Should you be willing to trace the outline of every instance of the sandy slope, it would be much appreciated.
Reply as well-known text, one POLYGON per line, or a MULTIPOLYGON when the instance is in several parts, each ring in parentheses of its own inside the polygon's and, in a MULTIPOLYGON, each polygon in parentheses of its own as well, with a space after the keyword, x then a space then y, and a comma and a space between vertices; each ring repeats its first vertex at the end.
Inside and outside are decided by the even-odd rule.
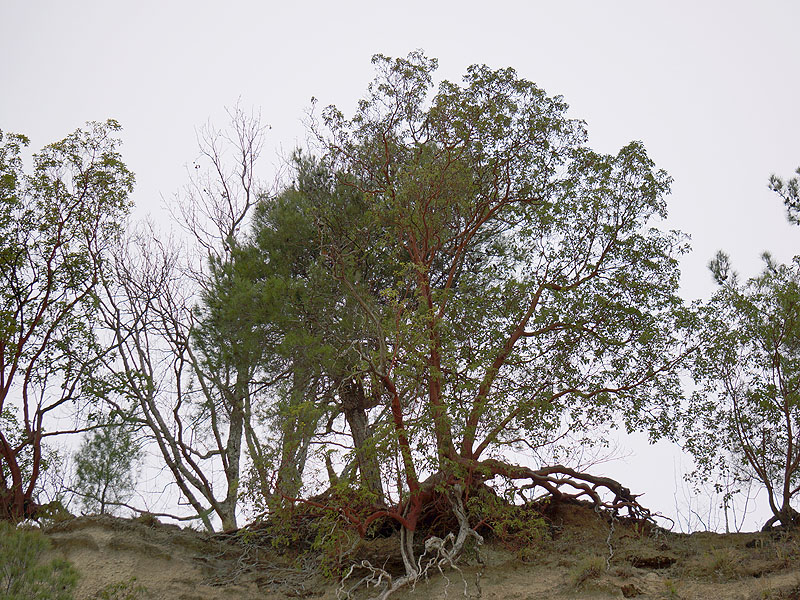
MULTIPOLYGON (((423 599, 476 597, 496 599, 636 598, 647 599, 800 600, 800 536, 769 534, 694 534, 690 536, 651 531, 623 522, 612 523, 586 508, 567 506, 550 515, 552 539, 544 540, 525 562, 499 543, 488 544, 482 549, 483 567, 473 560, 458 572, 447 572, 393 597, 423 599)), ((301 597, 335 598, 336 585, 312 574, 297 559, 275 553, 267 542, 241 544, 241 537, 205 534, 172 526, 105 517, 84 517, 51 525, 47 532, 54 545, 51 553, 69 559, 82 574, 76 598, 95 598, 111 584, 144 585, 137 598, 159 600, 263 599, 301 597)), ((395 540, 385 539, 364 545, 366 553, 390 552, 395 540)))

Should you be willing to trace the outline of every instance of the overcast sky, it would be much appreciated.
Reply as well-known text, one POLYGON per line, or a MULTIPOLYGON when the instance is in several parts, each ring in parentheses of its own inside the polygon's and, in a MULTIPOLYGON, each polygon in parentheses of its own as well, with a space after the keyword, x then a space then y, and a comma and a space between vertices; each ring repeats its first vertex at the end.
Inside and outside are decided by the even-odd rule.
MULTIPOLYGON (((195 129, 209 121, 224 126, 226 106, 255 107, 272 127, 266 145, 263 179, 270 182, 283 157, 307 140, 303 121, 313 95, 324 105, 333 103, 349 113, 373 74, 370 58, 375 52, 400 57, 417 48, 440 60, 439 78, 458 80, 470 63, 485 63, 496 68, 510 66, 552 95, 561 94, 570 105, 570 116, 586 120, 593 148, 612 153, 631 140, 642 140, 656 163, 674 178, 668 226, 690 233, 694 251, 682 261, 683 291, 687 298, 708 297, 714 288, 705 265, 717 249, 727 249, 741 274, 752 276, 760 269, 759 255, 767 249, 783 262, 800 251, 800 228, 787 225, 780 200, 766 186, 770 173, 788 176, 800 165, 800 1, 571 1, 484 2, 463 1, 345 2, 146 1, 137 2, 0 0, 0 130, 28 134, 35 149, 59 139, 89 120, 118 119, 124 128, 124 159, 137 176, 136 201, 138 214, 155 211, 187 181, 185 168, 197 155, 195 129)), ((662 447, 636 452, 639 458, 614 469, 638 469, 649 500, 660 494, 661 510, 670 511, 673 499, 653 490, 655 478, 672 480, 673 453, 662 447), (663 458, 658 474, 651 467, 657 458, 663 458)))

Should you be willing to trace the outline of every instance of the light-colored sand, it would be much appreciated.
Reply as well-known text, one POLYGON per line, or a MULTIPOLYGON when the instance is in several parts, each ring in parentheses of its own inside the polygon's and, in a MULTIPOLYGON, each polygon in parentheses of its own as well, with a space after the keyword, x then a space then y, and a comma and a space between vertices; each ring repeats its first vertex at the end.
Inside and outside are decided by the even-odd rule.
MULTIPOLYGON (((460 572, 449 571, 393 596, 402 599, 470 598, 535 600, 637 598, 643 599, 800 600, 800 537, 762 534, 740 534, 725 536, 713 534, 682 535, 645 533, 618 523, 610 539, 608 523, 586 509, 572 508, 553 519, 555 539, 544 541, 530 562, 521 562, 514 553, 496 543, 487 545, 482 552, 486 565, 464 564, 460 572), (592 571, 587 565, 603 566, 592 571)), ((260 544, 257 552, 231 542, 228 538, 173 527, 105 517, 85 517, 53 525, 46 531, 53 544, 50 554, 70 560, 82 574, 76 599, 92 599, 109 586, 134 581, 148 590, 138 595, 141 600, 244 600, 306 597, 330 600, 336 597, 336 586, 318 576, 307 576, 294 561, 271 552, 268 544, 260 544)), ((392 547, 392 539, 381 540, 382 548, 392 547)))

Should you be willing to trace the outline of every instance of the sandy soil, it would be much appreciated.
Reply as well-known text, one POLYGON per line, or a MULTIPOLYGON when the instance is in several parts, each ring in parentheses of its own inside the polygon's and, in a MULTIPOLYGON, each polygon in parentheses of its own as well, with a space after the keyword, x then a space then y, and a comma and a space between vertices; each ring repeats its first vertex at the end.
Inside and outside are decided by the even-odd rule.
MULTIPOLYGON (((614 522, 581 506, 563 506, 550 516, 550 535, 520 559, 518 549, 508 548, 496 541, 485 545, 481 551, 482 565, 473 557, 457 571, 448 571, 392 597, 408 599, 460 598, 513 599, 643 599, 800 600, 800 535, 754 533, 722 535, 707 533, 683 535, 645 528, 632 523, 614 522)), ((313 557, 304 561, 285 552, 277 553, 263 537, 234 535, 210 535, 163 524, 105 517, 84 517, 51 525, 46 531, 53 544, 51 554, 71 561, 82 574, 76 599, 155 600, 279 599, 305 597, 329 600, 336 598, 336 584, 312 572, 313 557)), ((392 553, 397 540, 388 538, 364 544, 360 552, 374 559, 392 553)), ((356 598, 370 597, 362 590, 356 598)))

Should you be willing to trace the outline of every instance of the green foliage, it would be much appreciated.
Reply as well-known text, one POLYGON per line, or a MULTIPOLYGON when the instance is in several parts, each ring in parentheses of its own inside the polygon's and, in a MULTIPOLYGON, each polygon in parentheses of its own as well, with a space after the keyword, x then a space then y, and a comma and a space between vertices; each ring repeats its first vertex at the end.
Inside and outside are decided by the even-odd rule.
POLYGON ((20 153, 28 141, 24 136, 0 134, 0 371, 4 384, 0 390, 0 425, 9 426, 8 408, 13 398, 27 404, 19 414, 18 431, 0 430, 5 442, 0 443, 0 474, 4 479, 0 496, 0 518, 17 520, 31 515, 36 506, 32 501, 42 461, 41 444, 47 415, 71 402, 94 402, 106 392, 102 379, 102 358, 106 351, 96 339, 96 289, 106 275, 105 255, 120 233, 122 220, 127 213, 134 177, 122 162, 118 150, 120 125, 112 120, 101 123, 91 123, 33 155, 33 172, 25 174, 20 153), (13 446, 6 441, 17 434, 22 442, 13 446))
MULTIPOLYGON (((362 521, 374 512, 378 498, 371 490, 354 485, 340 482, 327 490, 325 500, 327 508, 315 510, 314 536, 310 551, 319 553, 321 571, 326 578, 338 579, 351 564, 351 557, 361 543, 361 538, 355 530, 351 519, 362 521), (350 518, 346 518, 338 507, 345 507, 350 518)), ((375 532, 384 522, 380 519, 371 524, 366 533, 366 538, 371 538, 375 532)))
MULTIPOLYGON (((240 541, 244 545, 257 543, 266 538, 274 549, 282 553, 288 553, 300 563, 315 562, 325 578, 337 579, 350 565, 353 554, 361 547, 362 541, 353 522, 365 519, 375 510, 376 495, 368 490, 355 485, 339 482, 326 490, 325 494, 314 498, 313 504, 298 502, 292 505, 276 506, 267 520, 254 531, 242 531, 240 541)), ((385 525, 385 519, 379 519, 367 527, 366 538, 372 538, 380 527, 385 525)))
POLYGON ((98 424, 100 428, 89 432, 74 457, 76 479, 74 488, 80 496, 82 506, 87 513, 113 514, 119 503, 126 501, 135 488, 136 481, 134 471, 141 452, 129 423, 104 416, 98 424))
POLYGON ((667 433, 671 423, 669 407, 678 402, 679 386, 673 363, 682 351, 674 329, 681 316, 677 256, 686 249, 681 234, 656 230, 653 221, 665 216, 670 177, 654 166, 641 143, 631 142, 615 155, 600 154, 587 147, 584 123, 566 117, 567 105, 509 69, 493 70, 483 65, 470 66, 461 84, 445 81, 433 89, 434 60, 414 52, 405 59, 373 58, 378 74, 350 119, 333 106, 324 109, 326 164, 335 181, 354 190, 347 198, 360 211, 359 226, 343 236, 341 222, 322 210, 318 223, 325 264, 347 292, 365 333, 351 347, 359 352, 359 367, 382 383, 385 405, 396 390, 408 421, 393 413, 399 449, 409 440, 403 463, 405 477, 416 478, 415 469, 445 469, 446 457, 472 460, 511 446, 535 451, 558 438, 566 421, 573 431, 621 420, 628 428, 645 427, 655 436, 667 433), (380 285, 364 275, 387 255, 394 267, 380 285))
POLYGON ((367 419, 357 420, 352 415, 360 416, 377 403, 380 391, 377 381, 363 375, 360 348, 368 336, 358 302, 345 292, 336 271, 332 271, 319 237, 321 222, 335 229, 338 241, 358 247, 361 256, 373 251, 372 261, 360 265, 359 282, 378 295, 395 265, 381 249, 382 241, 369 236, 361 194, 336 180, 320 162, 297 153, 294 158, 295 181, 275 197, 263 197, 255 209, 250 239, 235 250, 230 264, 222 266, 238 293, 236 301, 229 303, 221 289, 207 299, 210 315, 225 315, 224 305, 237 317, 221 320, 252 332, 254 343, 263 353, 260 366, 270 372, 292 372, 275 386, 276 402, 264 412, 281 433, 281 448, 275 462, 280 465, 276 485, 284 495, 295 496, 302 470, 301 449, 317 431, 322 418, 328 416, 329 426, 335 416, 344 413, 350 427, 358 429, 354 436, 356 450, 346 460, 364 464, 372 476, 361 481, 380 496, 380 472, 375 464, 376 454, 367 419), (351 391, 350 397, 361 401, 349 404, 345 396, 351 391))
MULTIPOLYGON (((374 492, 390 481, 400 499, 420 483, 418 473, 445 472, 457 479, 489 480, 504 469, 483 459, 505 455, 509 448, 541 457, 548 445, 607 425, 646 429, 655 437, 673 433, 673 410, 680 398, 677 367, 686 349, 676 330, 687 315, 678 296, 678 256, 688 248, 681 233, 658 231, 654 222, 664 217, 671 178, 653 164, 641 143, 632 142, 612 156, 590 150, 584 123, 567 117, 567 105, 510 70, 471 66, 461 82, 432 85, 436 61, 416 52, 403 59, 374 56, 377 75, 350 119, 333 106, 324 109, 314 131, 327 148, 322 157, 295 156, 295 180, 275 197, 262 197, 256 207, 250 238, 232 243, 231 260, 211 265, 219 286, 205 298, 203 340, 225 331, 231 344, 209 343, 232 356, 260 351, 259 367, 274 374, 278 401, 261 412, 281 435, 275 488, 294 497, 311 437, 341 442, 343 414, 354 440, 341 476, 328 463, 331 483, 359 468, 363 485, 374 492), (360 422, 347 413, 355 404, 360 422)), ((495 523, 505 536, 535 539, 538 526, 506 515, 495 523)), ((252 476, 248 494, 264 493, 252 476)))
POLYGON ((488 493, 482 493, 468 498, 467 507, 470 522, 490 528, 492 534, 498 541, 517 554, 518 558, 524 561, 528 561, 535 558, 542 545, 548 538, 547 524, 540 514, 529 506, 518 506, 504 501, 501 497, 488 493))
POLYGON ((700 388, 693 396, 687 416, 687 447, 696 458, 702 476, 716 480, 720 471, 726 471, 739 481, 756 481, 765 487, 774 518, 787 527, 796 521, 796 511, 791 505, 797 495, 800 482, 800 331, 800 257, 788 265, 778 264, 765 254, 765 269, 760 275, 744 282, 731 270, 726 256, 720 253, 711 266, 721 288, 702 310, 700 335, 701 347, 695 358, 694 377, 700 388))
POLYGON ((785 180, 775 175, 771 176, 769 182, 770 189, 776 192, 782 199, 786 207, 788 220, 792 223, 800 225, 800 167, 796 171, 797 177, 785 180))
POLYGON ((337 512, 330 512, 321 515, 315 523, 316 535, 311 547, 312 552, 318 553, 320 560, 320 569, 323 576, 328 579, 340 579, 344 572, 350 565, 351 561, 350 556, 360 542, 360 538, 350 525, 337 512))
POLYGON ((663 580, 664 591, 665 597, 671 600, 677 600, 681 597, 678 592, 677 585, 675 581, 670 579, 663 580))
POLYGON ((40 505, 37 515, 37 520, 41 522, 50 523, 55 523, 73 519, 75 517, 65 507, 61 500, 54 500, 47 503, 40 505))
POLYGON ((680 399, 676 365, 684 349, 674 329, 684 315, 678 294, 678 256, 687 249, 681 234, 656 230, 653 222, 665 216, 670 177, 653 164, 641 143, 633 142, 611 156, 587 148, 585 124, 567 117, 567 105, 510 70, 472 65, 460 84, 446 81, 433 88, 436 61, 416 52, 403 59, 374 56, 377 75, 350 119, 333 106, 325 108, 314 130, 327 150, 320 158, 296 155, 294 181, 274 197, 262 196, 255 209, 250 237, 229 241, 230 258, 211 263, 213 286, 205 297, 196 339, 219 364, 242 364, 272 375, 276 402, 257 413, 279 433, 276 452, 254 456, 246 493, 266 495, 261 471, 276 464, 273 498, 296 496, 311 439, 341 442, 342 415, 354 439, 340 475, 328 464, 331 483, 359 469, 363 486, 380 495, 386 482, 396 484, 398 497, 419 483, 417 472, 458 471, 460 476, 492 478, 491 468, 477 462, 511 448, 536 454, 570 430, 575 437, 600 425, 647 429, 654 437, 671 433, 673 407, 680 399))
MULTIPOLYGON (((293 506, 287 506, 277 505, 271 512, 268 519, 264 521, 263 525, 266 536, 272 548, 279 552, 294 551, 299 550, 303 547, 308 545, 308 537, 306 529, 307 523, 296 519, 297 512, 293 506)), ((244 536, 243 543, 250 543, 250 538, 259 535, 246 530, 242 535, 244 536)))
POLYGON ((15 526, 5 522, 0 522, 0 600, 72 600, 73 591, 78 579, 78 573, 69 563, 59 558, 44 564, 41 559, 43 553, 49 546, 49 542, 39 531, 15 526))

